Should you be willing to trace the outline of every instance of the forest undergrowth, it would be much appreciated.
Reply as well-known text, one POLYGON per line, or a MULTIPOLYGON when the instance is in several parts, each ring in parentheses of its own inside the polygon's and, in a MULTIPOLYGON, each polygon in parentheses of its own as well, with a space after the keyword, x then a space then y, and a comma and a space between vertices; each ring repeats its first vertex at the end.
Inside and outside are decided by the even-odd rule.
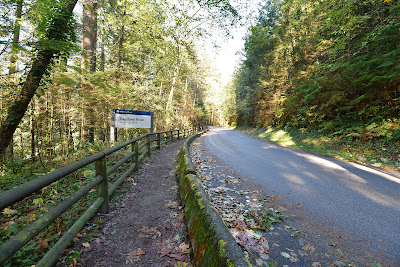
MULTIPOLYGON (((90 182, 95 178, 94 164, 90 164, 43 188, 37 192, 3 210, 0 215, 0 234, 1 238, 0 243, 3 243, 10 239, 23 229, 32 223, 65 199, 90 182)), ((21 249, 10 259, 3 266, 28 266, 35 265, 45 254, 73 224, 93 202, 97 198, 96 189, 92 189, 89 193, 71 207, 37 236, 21 249)), ((99 143, 88 145, 72 154, 57 157, 52 160, 41 161, 39 160, 33 163, 28 161, 22 162, 14 162, 14 168, 18 169, 18 173, 13 173, 12 168, 4 168, 0 173, 0 192, 3 192, 14 187, 22 184, 91 155, 104 150, 108 147, 105 144, 99 143)), ((111 166, 123 158, 131 152, 127 150, 121 149, 107 157, 107 165, 111 166)), ((113 183, 121 174, 129 168, 127 164, 122 166, 113 174, 109 176, 109 183, 113 183)), ((118 194, 114 194, 113 198, 122 197, 118 194)))

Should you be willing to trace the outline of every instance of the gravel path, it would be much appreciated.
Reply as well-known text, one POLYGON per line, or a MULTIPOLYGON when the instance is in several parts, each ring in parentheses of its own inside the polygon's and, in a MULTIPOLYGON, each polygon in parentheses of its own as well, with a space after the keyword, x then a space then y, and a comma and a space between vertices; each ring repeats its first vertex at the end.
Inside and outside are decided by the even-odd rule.
POLYGON ((75 248, 71 249, 70 254, 80 250, 82 255, 71 266, 190 266, 190 246, 187 237, 187 231, 182 210, 179 199, 177 182, 175 172, 176 155, 185 140, 181 140, 162 148, 159 152, 155 152, 149 160, 143 164, 137 173, 133 173, 124 183, 123 188, 118 191, 127 191, 118 198, 111 203, 111 213, 104 215, 98 215, 92 220, 85 238, 79 238, 83 241, 76 243, 75 248), (90 237, 89 242, 85 242, 90 237))

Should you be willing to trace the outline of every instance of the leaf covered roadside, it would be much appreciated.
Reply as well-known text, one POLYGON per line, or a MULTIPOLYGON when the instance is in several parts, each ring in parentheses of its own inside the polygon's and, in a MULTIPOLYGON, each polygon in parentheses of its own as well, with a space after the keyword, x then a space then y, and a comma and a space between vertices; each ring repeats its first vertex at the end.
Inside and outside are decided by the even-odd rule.
POLYGON ((196 167, 197 176, 208 196, 211 203, 219 213, 237 243, 246 251, 250 262, 255 266, 279 266, 283 265, 292 266, 340 266, 354 266, 359 264, 363 266, 385 262, 384 257, 376 258, 375 248, 365 245, 361 251, 359 241, 345 233, 326 218, 311 218, 313 215, 298 203, 293 203, 284 197, 271 192, 266 193, 266 189, 235 173, 230 166, 224 164, 208 151, 202 137, 192 144, 191 151, 192 160, 196 167))

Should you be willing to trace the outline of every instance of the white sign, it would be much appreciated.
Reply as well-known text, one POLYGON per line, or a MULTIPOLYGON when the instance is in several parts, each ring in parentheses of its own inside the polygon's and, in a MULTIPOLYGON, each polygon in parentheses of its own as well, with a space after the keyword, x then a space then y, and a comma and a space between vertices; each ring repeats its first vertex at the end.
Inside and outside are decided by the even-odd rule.
POLYGON ((119 128, 152 128, 152 119, 151 112, 141 111, 126 110, 114 109, 112 113, 111 124, 112 127, 119 128))

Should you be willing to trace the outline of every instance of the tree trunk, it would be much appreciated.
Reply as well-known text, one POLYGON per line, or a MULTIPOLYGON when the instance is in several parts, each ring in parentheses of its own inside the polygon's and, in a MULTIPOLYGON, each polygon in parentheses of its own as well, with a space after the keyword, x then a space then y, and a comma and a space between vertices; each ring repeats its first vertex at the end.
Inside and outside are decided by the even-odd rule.
POLYGON ((33 162, 34 162, 36 158, 35 147, 36 142, 35 137, 34 119, 34 110, 35 108, 34 101, 32 101, 31 109, 30 122, 31 141, 31 158, 33 162))
MULTIPOLYGON (((82 42, 82 68, 89 72, 96 72, 96 60, 97 38, 97 0, 85 0, 83 4, 83 19, 82 42)), ((92 89, 90 84, 86 83, 84 76, 83 79, 83 93, 88 104, 84 106, 84 120, 82 120, 86 122, 83 127, 87 128, 83 130, 83 141, 94 142, 94 111, 92 106, 91 91, 92 89)))
POLYGON ((84 0, 83 6, 82 43, 82 68, 87 71, 94 72, 96 71, 96 60, 97 38, 97 4, 98 6, 97 0, 84 0))
MULTIPOLYGON (((21 25, 22 9, 23 5, 23 1, 19 0, 18 2, 17 0, 17 6, 15 14, 15 19, 13 33, 13 42, 11 48, 10 64, 9 71, 9 78, 13 80, 15 79, 14 75, 17 71, 18 50, 19 40, 21 25)), ((14 133, 11 137, 9 148, 10 156, 11 163, 14 170, 14 137, 13 139, 14 133)))
POLYGON ((18 53, 19 39, 21 26, 22 10, 23 4, 23 0, 18 0, 17 2, 17 6, 15 14, 15 20, 13 32, 13 42, 11 48, 10 66, 9 70, 9 74, 11 75, 15 74, 17 71, 16 65, 17 67, 18 53))
POLYGON ((174 88, 176 83, 176 79, 179 72, 179 66, 176 66, 171 87, 169 95, 167 102, 166 109, 168 112, 169 108, 172 108, 173 106, 173 102, 174 88))
POLYGON ((20 160, 22 161, 24 158, 24 153, 23 138, 22 131, 20 131, 20 160))
MULTIPOLYGON (((54 48, 50 48, 45 46, 38 46, 39 51, 37 56, 33 61, 31 69, 27 75, 21 90, 12 104, 9 109, 7 117, 0 127, 0 155, 4 155, 7 148, 18 125, 22 119, 27 109, 29 104, 41 82, 42 78, 46 73, 56 52, 54 48)), ((62 40, 65 33, 55 26, 59 23, 72 16, 72 12, 76 4, 77 0, 66 0, 64 6, 55 15, 52 25, 49 29, 46 36, 50 36, 54 40, 62 40)))
POLYGON ((105 71, 105 45, 103 40, 101 43, 101 49, 99 69, 102 73, 103 72, 105 71))
MULTIPOLYGON (((120 36, 118 42, 118 50, 117 67, 118 71, 121 71, 122 63, 123 50, 124 34, 125 30, 124 29, 124 25, 122 25, 120 32, 120 36)), ((124 17, 126 15, 125 11, 124 13, 124 17)))
POLYGON ((49 138, 49 155, 48 155, 51 160, 53 157, 54 152, 53 149, 53 144, 54 126, 54 102, 53 95, 51 95, 50 100, 50 113, 49 138))

